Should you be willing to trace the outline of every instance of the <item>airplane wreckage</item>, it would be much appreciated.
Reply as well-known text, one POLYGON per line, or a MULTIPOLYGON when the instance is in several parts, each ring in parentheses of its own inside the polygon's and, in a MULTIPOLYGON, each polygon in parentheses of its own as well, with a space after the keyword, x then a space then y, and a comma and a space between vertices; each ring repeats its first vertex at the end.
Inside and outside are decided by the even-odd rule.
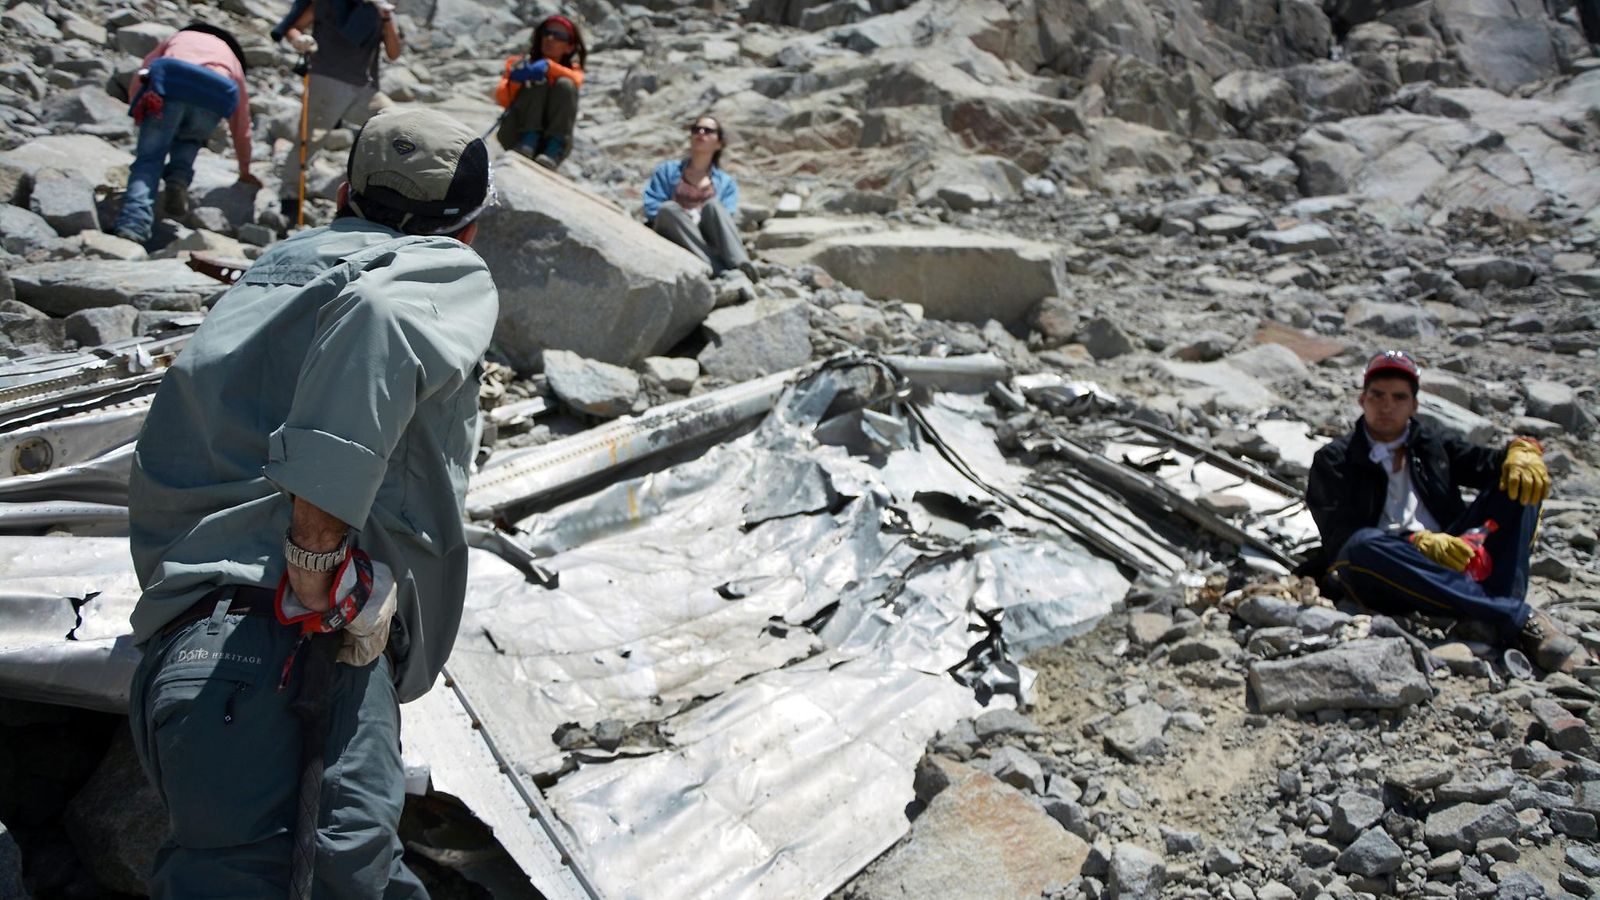
MULTIPOLYGON (((452 658, 435 689, 402 709, 408 794, 453 796, 487 826, 526 879, 545 898, 824 898, 904 836, 915 766, 936 733, 989 707, 1026 703, 1033 680, 1021 657, 1086 629, 1136 582, 1196 581, 1212 559, 1283 571, 1316 533, 1296 490, 1253 464, 1215 453, 1147 423, 1115 415, 1116 401, 1095 386, 1050 375, 1011 376, 996 357, 907 358, 846 355, 659 406, 536 446, 482 453, 466 499, 474 545, 466 608, 452 658), (1221 492, 1243 505, 1224 516, 1204 500, 1221 492)), ((163 333, 79 352, 12 360, 0 367, 0 696, 123 714, 136 654, 127 619, 139 592, 127 546, 127 482, 133 444, 158 382, 200 319, 178 316, 163 333)), ((483 418, 506 433, 556 409, 535 396, 488 408, 483 418)), ((1315 446, 1298 423, 1279 421, 1286 450, 1309 458, 1315 446)))

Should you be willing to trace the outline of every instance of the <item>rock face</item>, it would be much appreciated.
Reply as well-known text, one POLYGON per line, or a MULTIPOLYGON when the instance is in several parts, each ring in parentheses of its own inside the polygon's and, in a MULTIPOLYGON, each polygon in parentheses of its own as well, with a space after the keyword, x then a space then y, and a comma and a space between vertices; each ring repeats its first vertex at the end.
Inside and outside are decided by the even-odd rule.
POLYGON ((83 309, 129 304, 142 310, 199 310, 204 300, 220 292, 224 285, 189 268, 175 259, 151 262, 101 261, 49 262, 18 267, 10 273, 19 300, 52 315, 64 316, 83 309))
POLYGON ((714 311, 705 321, 704 327, 711 340, 698 358, 701 371, 733 381, 747 380, 802 365, 810 358, 812 350, 809 334, 809 322, 805 304, 797 301, 762 300, 714 311))
POLYGON ((1321 709, 1395 709, 1423 702, 1433 695, 1426 678, 1415 666, 1409 646, 1398 637, 1352 641, 1332 649, 1290 659, 1255 662, 1249 672, 1249 684, 1263 712, 1306 712, 1321 709))
POLYGON ((834 238, 802 249, 796 262, 812 262, 846 284, 879 299, 899 299, 921 304, 930 317, 976 322, 992 319, 1004 322, 1021 321, 1035 304, 1047 297, 1059 295, 1064 272, 1058 250, 1049 244, 947 228, 834 238))
POLYGON ((500 203, 483 214, 479 237, 473 247, 489 265, 499 292, 500 316, 493 343, 519 368, 534 368, 543 349, 566 349, 587 358, 627 366, 667 350, 692 331, 712 309, 715 301, 704 264, 686 251, 661 238, 616 208, 516 155, 507 153, 496 165, 495 176, 500 203))
POLYGON ((1088 846, 1014 789, 985 773, 975 772, 936 795, 913 824, 909 837, 882 857, 864 876, 853 883, 851 896, 863 900, 1002 898, 1037 898, 1050 884, 1065 884, 1078 874, 1088 854, 1088 846))

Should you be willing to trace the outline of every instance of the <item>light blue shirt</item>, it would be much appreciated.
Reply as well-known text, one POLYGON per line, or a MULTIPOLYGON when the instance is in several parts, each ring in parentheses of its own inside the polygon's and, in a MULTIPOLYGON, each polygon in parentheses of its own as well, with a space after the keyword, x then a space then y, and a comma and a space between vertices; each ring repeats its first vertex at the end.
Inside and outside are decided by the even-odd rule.
MULTIPOLYGON (((653 221, 663 203, 672 200, 687 161, 680 159, 666 161, 658 165, 644 192, 643 205, 646 219, 653 221)), ((717 199, 731 216, 736 216, 739 199, 739 191, 735 178, 713 165, 710 175, 717 199)))
POLYGON ((143 643, 207 592, 226 583, 275 588, 284 570, 281 548, 295 496, 359 529, 360 546, 395 572, 398 607, 391 645, 401 701, 426 693, 452 648, 464 599, 468 554, 463 525, 463 506, 478 414, 477 366, 492 336, 499 308, 496 289, 485 264, 468 246, 448 237, 409 237, 355 217, 281 241, 264 254, 212 310, 161 382, 137 445, 130 484, 130 539, 143 594, 131 615, 136 641, 143 643))

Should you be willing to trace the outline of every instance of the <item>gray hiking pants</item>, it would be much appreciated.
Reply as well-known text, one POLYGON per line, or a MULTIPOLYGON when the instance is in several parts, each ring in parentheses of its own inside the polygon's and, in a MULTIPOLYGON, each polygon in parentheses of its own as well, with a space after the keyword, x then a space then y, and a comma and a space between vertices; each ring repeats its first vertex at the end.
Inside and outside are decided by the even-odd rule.
POLYGON ((730 215, 720 203, 713 199, 701 208, 698 224, 689 212, 674 201, 664 202, 660 207, 653 222, 654 231, 688 250, 711 265, 714 274, 737 267, 748 261, 748 256, 730 215))
MULTIPOLYGON (((130 722, 140 762, 167 804, 171 834, 157 853, 150 884, 152 898, 284 898, 288 892, 300 762, 301 722, 291 710, 305 655, 296 660, 287 688, 278 689, 284 664, 295 644, 299 629, 279 624, 273 616, 231 614, 219 611, 148 642, 130 692, 130 722)), ((427 898, 426 890, 404 864, 397 830, 404 800, 397 701, 386 656, 365 667, 334 666, 313 894, 318 898, 427 898)))
MULTIPOLYGON (((305 101, 308 109, 306 161, 308 165, 323 148, 329 130, 342 122, 347 126, 358 127, 393 102, 371 85, 356 85, 318 74, 311 74, 305 101)), ((297 143, 289 151, 279 170, 281 196, 292 197, 297 194, 300 169, 298 137, 299 119, 295 123, 297 143)), ((307 184, 307 197, 316 196, 312 185, 307 184)))

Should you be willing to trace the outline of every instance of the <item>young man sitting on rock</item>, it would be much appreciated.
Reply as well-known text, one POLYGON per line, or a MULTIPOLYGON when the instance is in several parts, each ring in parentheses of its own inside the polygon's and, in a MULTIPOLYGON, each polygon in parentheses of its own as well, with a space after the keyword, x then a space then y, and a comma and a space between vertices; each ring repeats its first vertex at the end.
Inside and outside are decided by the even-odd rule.
POLYGON ((1437 433, 1416 419, 1421 370, 1406 352, 1390 351, 1374 356, 1366 366, 1359 402, 1363 414, 1351 432, 1317 451, 1310 475, 1306 501, 1321 534, 1322 547, 1300 572, 1325 579, 1323 588, 1374 609, 1446 615, 1483 622, 1505 643, 1515 639, 1545 670, 1570 672, 1587 657, 1577 641, 1557 630, 1547 615, 1525 603, 1531 550, 1550 480, 1538 441, 1518 436, 1500 451, 1437 433), (1470 506, 1460 497, 1463 487, 1479 491, 1470 506))

